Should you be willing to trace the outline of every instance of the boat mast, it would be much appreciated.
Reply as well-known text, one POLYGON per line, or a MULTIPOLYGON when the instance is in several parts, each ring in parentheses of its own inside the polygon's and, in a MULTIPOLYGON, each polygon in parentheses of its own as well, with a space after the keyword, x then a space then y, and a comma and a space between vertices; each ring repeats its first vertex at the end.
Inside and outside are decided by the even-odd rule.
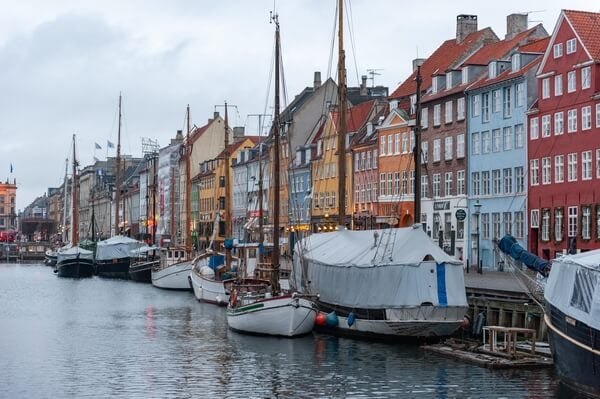
POLYGON ((77 245, 79 236, 78 225, 78 212, 77 179, 77 163, 76 158, 75 137, 75 133, 73 136, 73 157, 72 192, 72 209, 71 244, 73 247, 77 245))
POLYGON ((62 242, 65 243, 67 239, 67 231, 66 227, 67 217, 67 208, 68 208, 67 204, 68 194, 67 196, 68 178, 68 157, 65 161, 65 175, 63 189, 64 189, 63 198, 63 225, 62 238, 62 242))
POLYGON ((91 230, 92 228, 91 234, 92 232, 92 241, 95 242, 95 190, 93 187, 91 191, 92 208, 91 223, 92 223, 91 230))
POLYGON ((272 281, 273 290, 276 295, 279 291, 279 274, 280 250, 279 246, 280 194, 280 100, 279 96, 280 88, 280 33, 279 28, 278 15, 274 14, 271 18, 274 23, 276 28, 275 33, 275 96, 273 128, 274 142, 274 150, 272 174, 273 178, 273 247, 272 262, 273 266, 272 281))
POLYGON ((188 103, 187 110, 187 137, 186 142, 184 146, 185 150, 185 163, 186 171, 185 184, 186 196, 185 217, 186 223, 185 230, 186 228, 185 250, 188 255, 191 253, 191 222, 190 218, 191 208, 190 204, 191 200, 191 195, 190 156, 191 158, 192 145, 190 141, 190 108, 188 103))
MULTIPOLYGON (((264 232, 263 211, 264 213, 263 204, 263 182, 262 159, 263 147, 262 136, 259 142, 258 172, 259 174, 258 188, 259 188, 258 198, 259 210, 259 243, 264 243, 264 232)), ((259 134, 261 134, 261 117, 259 114, 259 134)))
POLYGON ((338 0, 338 45, 339 49, 338 54, 338 75, 339 79, 338 86, 338 111, 339 119, 337 131, 338 137, 337 149, 338 153, 338 224, 340 229, 345 228, 346 211, 345 207, 346 199, 346 150, 345 146, 346 132, 346 86, 345 63, 345 53, 343 47, 343 0, 338 0))
POLYGON ((421 66, 417 66, 416 85, 416 106, 415 110, 416 114, 416 118, 414 130, 415 140, 415 146, 413 150, 414 154, 414 167, 415 171, 414 188, 414 223, 421 223, 421 145, 421 87, 422 79, 420 71, 421 66))
POLYGON ((118 137, 116 153, 115 166, 115 235, 119 235, 119 212, 121 192, 121 169, 120 149, 121 127, 121 92, 119 96, 118 117, 118 137))
MULTIPOLYGON (((228 112, 227 103, 225 100, 224 105, 225 109, 224 122, 225 135, 224 140, 224 183, 225 189, 224 208, 225 230, 225 234, 224 239, 231 238, 232 233, 231 218, 229 204, 230 200, 229 185, 230 176, 229 175, 229 160, 230 156, 229 151, 228 112)), ((226 248, 226 269, 229 270, 231 263, 231 248, 226 248)))

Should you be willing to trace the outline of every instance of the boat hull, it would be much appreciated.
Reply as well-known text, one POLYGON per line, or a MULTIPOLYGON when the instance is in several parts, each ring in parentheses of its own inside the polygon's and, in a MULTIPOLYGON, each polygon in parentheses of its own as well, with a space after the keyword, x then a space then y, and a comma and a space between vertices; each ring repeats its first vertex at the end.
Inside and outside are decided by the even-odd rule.
POLYGON ((201 276, 195 269, 192 269, 189 275, 191 285, 195 296, 198 301, 215 304, 221 306, 227 306, 229 301, 230 295, 229 291, 226 287, 227 284, 230 284, 231 280, 217 280, 201 276))
POLYGON ((92 277, 94 273, 94 265, 92 260, 84 259, 69 259, 56 264, 56 270, 57 276, 62 277, 79 278, 92 277))
POLYGON ((410 309, 350 309, 319 302, 318 307, 326 313, 335 312, 338 322, 334 325, 315 325, 315 331, 336 335, 372 339, 409 341, 425 340, 430 341, 450 336, 460 328, 468 311, 466 307, 443 308, 430 306, 423 306, 410 309), (354 313, 353 317, 349 316, 354 313))
POLYGON ((600 332, 575 320, 576 325, 568 324, 566 315, 550 305, 549 309, 550 319, 546 314, 545 319, 548 329, 548 336, 555 366, 561 381, 573 389, 600 398, 600 371, 598 367, 600 363, 600 351, 592 349, 592 344, 596 349, 600 343, 600 332), (592 337, 597 337, 596 342, 592 342, 592 337), (582 342, 583 338, 588 342, 582 342))
POLYGON ((158 261, 148 262, 138 263, 130 265, 129 270, 129 278, 132 280, 137 282, 150 283, 152 282, 152 268, 157 265, 158 261))
POLYGON ((96 272, 99 276, 107 278, 129 279, 129 274, 130 258, 123 258, 119 259, 114 259, 106 261, 96 261, 96 272))
POLYGON ((192 289, 190 288, 189 277, 193 262, 189 261, 182 262, 170 265, 161 269, 154 268, 151 272, 151 280, 153 286, 164 289, 177 290, 184 290, 188 291, 192 289))
POLYGON ((232 330, 244 333, 259 335, 267 335, 287 337, 293 337, 305 335, 312 331, 317 310, 314 303, 304 298, 289 295, 263 299, 248 304, 236 307, 229 307, 227 311, 227 319, 229 326, 232 330))

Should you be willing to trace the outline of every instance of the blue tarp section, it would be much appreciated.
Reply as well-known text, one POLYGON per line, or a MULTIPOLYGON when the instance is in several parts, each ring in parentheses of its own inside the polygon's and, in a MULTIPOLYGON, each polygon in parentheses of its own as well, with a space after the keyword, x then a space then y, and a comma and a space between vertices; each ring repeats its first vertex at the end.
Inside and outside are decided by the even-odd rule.
POLYGON ((437 278, 438 298, 439 306, 444 307, 448 305, 447 297, 446 282, 445 267, 445 263, 437 263, 437 278))
POLYGON ((210 267, 214 270, 216 270, 219 266, 223 265, 225 261, 225 257, 222 255, 213 255, 209 257, 209 267, 210 267))
POLYGON ((520 246, 515 238, 509 235, 505 235, 499 242, 498 245, 501 251, 512 257, 514 259, 521 262, 531 269, 541 274, 545 277, 547 276, 549 269, 549 262, 526 250, 520 246))

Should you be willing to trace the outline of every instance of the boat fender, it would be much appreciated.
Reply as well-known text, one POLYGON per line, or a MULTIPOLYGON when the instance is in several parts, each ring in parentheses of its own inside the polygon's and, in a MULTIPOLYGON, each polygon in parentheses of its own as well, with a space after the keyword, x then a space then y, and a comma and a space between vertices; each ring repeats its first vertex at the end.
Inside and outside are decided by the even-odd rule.
POLYGON ((231 307, 235 307, 237 304, 237 290, 235 289, 231 292, 230 296, 229 301, 231 307))
POLYGON ((352 312, 350 312, 347 319, 347 323, 349 327, 352 327, 355 322, 355 314, 352 312))
POLYGON ((315 320, 315 324, 318 326, 324 326, 326 323, 326 315, 323 313, 320 312, 316 315, 315 320))
POLYGON ((336 313, 335 312, 335 311, 330 312, 332 313, 327 314, 326 318, 326 322, 327 326, 331 327, 335 327, 338 326, 339 321, 336 313))

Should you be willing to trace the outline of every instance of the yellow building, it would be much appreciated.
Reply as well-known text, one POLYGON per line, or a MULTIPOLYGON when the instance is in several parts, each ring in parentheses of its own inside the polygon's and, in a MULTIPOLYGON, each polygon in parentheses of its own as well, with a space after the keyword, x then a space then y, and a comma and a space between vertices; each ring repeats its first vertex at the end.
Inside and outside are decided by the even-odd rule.
POLYGON ((10 184, 8 178, 5 183, 0 183, 0 231, 12 230, 16 230, 17 226, 16 207, 16 193, 17 187, 15 178, 12 184, 10 184))

